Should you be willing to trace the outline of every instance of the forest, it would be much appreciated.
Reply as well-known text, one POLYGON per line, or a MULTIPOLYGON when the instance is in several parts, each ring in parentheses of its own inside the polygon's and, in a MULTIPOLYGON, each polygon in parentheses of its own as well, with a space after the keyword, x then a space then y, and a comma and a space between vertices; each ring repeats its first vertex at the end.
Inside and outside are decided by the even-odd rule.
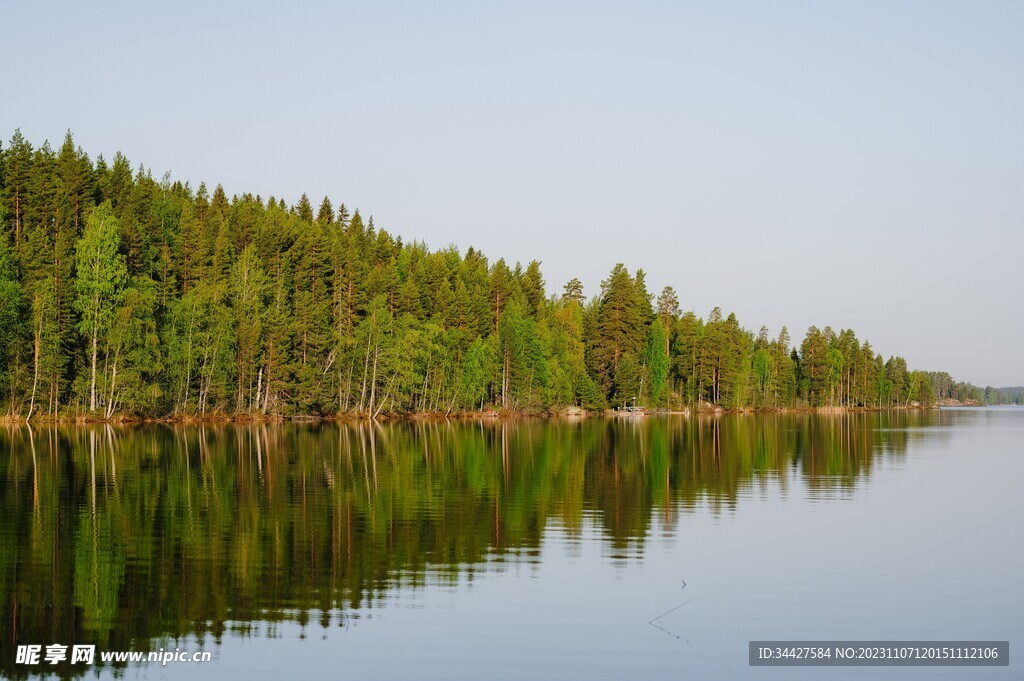
POLYGON ((316 205, 304 194, 293 206, 274 196, 228 195, 220 185, 195 187, 132 165, 122 153, 91 160, 68 133, 57 151, 47 141, 36 148, 16 130, 0 158, 0 403, 10 419, 166 417, 379 416, 419 413, 544 412, 574 405, 589 409, 642 406, 650 409, 717 406, 724 408, 902 407, 933 404, 941 395, 932 380, 945 375, 944 389, 959 385, 945 374, 911 371, 901 356, 884 357, 851 330, 812 327, 797 342, 785 327, 773 335, 764 326, 755 334, 716 307, 704 319, 682 309, 673 287, 652 294, 643 271, 615 265, 594 297, 587 298, 578 278, 549 295, 538 261, 511 264, 471 248, 431 250, 421 241, 403 242, 344 204, 324 198, 316 205))
POLYGON ((957 402, 991 405, 1024 405, 1024 386, 995 388, 991 386, 981 387, 965 382, 958 382, 945 372, 928 372, 937 400, 953 400, 957 402))

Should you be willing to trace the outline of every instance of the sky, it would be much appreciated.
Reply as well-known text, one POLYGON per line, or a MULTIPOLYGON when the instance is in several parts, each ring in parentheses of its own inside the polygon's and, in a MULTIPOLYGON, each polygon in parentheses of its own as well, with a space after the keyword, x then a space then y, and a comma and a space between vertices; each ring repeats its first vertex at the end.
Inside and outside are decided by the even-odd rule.
POLYGON ((982 385, 1024 385, 1022 278, 1024 241, 1024 2, 629 2, 191 3, 63 3, 3 2, 4 56, 0 61, 0 135, 6 143, 16 127, 32 142, 59 144, 67 129, 91 156, 121 152, 159 175, 266 196, 345 202, 403 240, 482 249, 492 260, 541 261, 549 293, 577 275, 591 296, 615 263, 646 270, 650 290, 675 286, 683 308, 704 316, 717 305, 755 332, 765 324, 774 335, 784 323, 797 342, 810 325, 852 328, 880 353, 905 355, 912 369, 941 370, 982 385))

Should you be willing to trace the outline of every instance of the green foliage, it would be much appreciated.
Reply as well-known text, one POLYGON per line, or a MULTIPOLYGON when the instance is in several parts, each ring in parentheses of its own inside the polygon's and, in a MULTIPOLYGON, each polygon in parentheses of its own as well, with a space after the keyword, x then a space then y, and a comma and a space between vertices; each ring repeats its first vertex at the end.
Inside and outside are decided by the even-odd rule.
POLYGON ((545 361, 545 351, 536 322, 518 301, 513 300, 503 310, 499 321, 498 334, 498 349, 501 363, 500 392, 502 407, 515 408, 540 407, 546 403, 545 390, 548 384, 548 367, 545 361))
POLYGON ((615 374, 613 395, 615 405, 623 407, 642 406, 643 369, 635 355, 627 350, 622 355, 615 374))
POLYGON ((668 337, 667 332, 660 315, 651 325, 648 334, 644 364, 646 384, 645 389, 641 390, 642 395, 649 395, 651 404, 660 407, 666 405, 668 398, 668 376, 669 370, 668 337))
POLYGON ((1024 386, 995 388, 991 386, 981 387, 965 382, 958 382, 946 372, 927 372, 927 376, 935 401, 953 401, 953 403, 999 405, 1024 405, 1024 386))
MULTIPOLYGON (((622 397, 622 390, 633 388, 618 378, 621 359, 628 353, 635 359, 642 354, 650 308, 642 282, 642 272, 635 279, 622 264, 617 264, 601 285, 601 294, 599 307, 596 312, 596 322, 589 352, 590 367, 599 386, 610 398, 613 394, 622 397)), ((628 398, 639 396, 635 390, 628 398)))
POLYGON ((266 300, 270 284, 252 244, 249 244, 232 267, 230 283, 231 301, 236 320, 236 411, 243 413, 254 410, 258 406, 261 378, 258 362, 261 347, 264 341, 264 316, 266 312, 266 300))
MULTIPOLYGON (((127 276, 127 270, 124 257, 118 251, 120 244, 119 225, 109 201, 96 206, 89 214, 84 232, 77 243, 76 252, 77 276, 75 280, 76 295, 75 310, 80 314, 78 329, 87 343, 90 361, 90 375, 88 399, 89 410, 93 411, 102 406, 102 394, 97 393, 98 382, 103 382, 97 375, 101 340, 108 334, 118 299, 127 276)), ((103 347, 104 354, 109 354, 109 347, 103 347)), ((112 367, 112 371, 116 371, 116 362, 112 367)))
POLYGON ((676 290, 665 286, 653 304, 644 272, 616 265, 589 301, 579 278, 568 281, 561 296, 548 296, 539 263, 491 262, 476 249, 431 251, 421 243, 404 243, 345 205, 324 197, 316 210, 305 194, 290 208, 281 198, 227 194, 220 184, 211 192, 136 168, 121 154, 91 161, 68 134, 56 153, 47 143, 34 149, 17 130, 0 157, 0 318, 0 399, 9 415, 57 418, 62 410, 97 417, 192 415, 363 415, 420 412, 448 413, 501 408, 538 411, 572 405, 597 408, 635 404, 655 408, 711 403, 722 407, 849 406, 896 407, 968 392, 979 400, 1002 399, 996 389, 967 389, 935 375, 909 371, 902 357, 884 361, 850 331, 811 328, 797 351, 785 329, 773 340, 763 328, 756 338, 716 307, 705 320, 682 310, 676 290))
MULTIPOLYGON (((0 399, 9 398, 18 391, 18 354, 25 331, 24 324, 24 303, 21 286, 18 280, 13 255, 5 234, 0 239, 0 399)), ((4 216, 0 206, 0 221, 4 216)))
POLYGON ((163 351, 157 329, 157 284, 145 275, 134 279, 121 295, 110 326, 105 347, 111 374, 103 373, 101 387, 105 397, 102 402, 106 407, 105 415, 109 418, 121 409, 132 413, 154 413, 160 404, 162 396, 162 387, 159 380, 163 367, 163 351))

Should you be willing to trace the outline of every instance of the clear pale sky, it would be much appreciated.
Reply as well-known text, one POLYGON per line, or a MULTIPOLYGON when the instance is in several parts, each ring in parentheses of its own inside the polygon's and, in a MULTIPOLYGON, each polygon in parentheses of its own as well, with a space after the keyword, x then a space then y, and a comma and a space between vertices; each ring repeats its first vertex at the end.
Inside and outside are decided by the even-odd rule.
POLYGON ((753 330, 787 324, 797 342, 810 324, 852 328, 883 354, 904 354, 912 368, 949 370, 958 379, 993 385, 1024 385, 1022 286, 1024 274, 1024 2, 538 3, 220 3, 4 3, 0 128, 5 143, 17 126, 35 145, 48 138, 57 145, 68 127, 92 157, 122 150, 132 162, 181 179, 294 200, 305 190, 316 204, 324 194, 374 216, 376 224, 407 240, 480 247, 491 259, 541 260, 550 293, 578 275, 591 296, 615 262, 646 269, 651 290, 675 285, 684 307, 704 317, 715 304, 753 330))

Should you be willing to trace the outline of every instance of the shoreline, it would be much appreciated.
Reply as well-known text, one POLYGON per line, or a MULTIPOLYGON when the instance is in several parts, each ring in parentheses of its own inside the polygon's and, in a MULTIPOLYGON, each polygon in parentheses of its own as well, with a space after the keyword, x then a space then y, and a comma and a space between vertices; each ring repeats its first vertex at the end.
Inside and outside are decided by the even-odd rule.
POLYGON ((793 407, 756 407, 728 408, 707 405, 681 410, 655 410, 639 412, 627 412, 609 409, 599 410, 587 410, 580 408, 565 408, 545 410, 492 410, 446 413, 440 412, 389 413, 373 418, 368 414, 280 415, 233 414, 181 415, 162 417, 121 416, 107 419, 78 414, 56 418, 35 416, 30 422, 22 416, 3 415, 0 419, 0 425, 7 426, 28 424, 85 425, 107 424, 112 425, 143 425, 147 424, 200 425, 254 424, 269 423, 341 423, 421 421, 462 421, 540 419, 624 418, 629 419, 665 416, 721 416, 725 415, 878 413, 888 411, 916 411, 935 410, 945 407, 985 407, 980 404, 937 404, 929 406, 919 405, 876 407, 850 406, 793 407))

